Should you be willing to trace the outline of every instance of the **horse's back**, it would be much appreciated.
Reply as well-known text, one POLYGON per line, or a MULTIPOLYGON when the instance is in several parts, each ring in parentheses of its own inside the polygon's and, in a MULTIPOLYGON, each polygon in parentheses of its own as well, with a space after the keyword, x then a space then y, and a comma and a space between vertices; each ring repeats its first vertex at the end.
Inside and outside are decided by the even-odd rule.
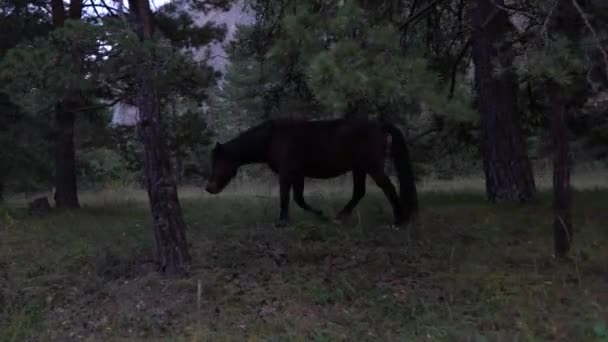
POLYGON ((384 157, 381 125, 377 121, 341 119, 312 121, 283 119, 275 121, 273 127, 276 153, 293 168, 302 171, 306 177, 327 178, 335 177, 356 168, 366 168, 369 163, 381 163, 384 157))

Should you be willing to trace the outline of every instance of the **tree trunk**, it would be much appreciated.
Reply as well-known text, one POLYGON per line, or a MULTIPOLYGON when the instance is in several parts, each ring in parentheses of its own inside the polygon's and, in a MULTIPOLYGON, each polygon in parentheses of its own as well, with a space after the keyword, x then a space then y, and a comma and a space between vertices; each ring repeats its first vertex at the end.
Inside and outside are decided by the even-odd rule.
MULTIPOLYGON (((73 111, 79 102, 72 99, 62 99, 60 103, 55 106, 56 126, 55 177, 55 186, 56 190, 54 196, 56 207, 61 208, 80 208, 79 201, 78 202, 74 142, 75 116, 73 111)), ((59 0, 52 0, 51 2, 53 25, 56 28, 62 27, 65 23, 66 17, 63 1, 59 0)), ((69 18, 75 20, 80 20, 82 15, 82 0, 70 0, 69 18)), ((81 56, 76 53, 73 55, 74 71, 79 73, 82 62, 81 56)))
POLYGON ((160 107, 151 82, 146 82, 142 87, 137 103, 140 115, 140 122, 139 126, 140 136, 144 146, 144 159, 147 189, 153 218, 157 248, 157 255, 160 271, 164 273, 175 274, 186 272, 191 262, 185 232, 185 223, 182 217, 182 213, 178 197, 176 185, 171 173, 172 170, 169 155, 165 146, 162 134, 162 127, 160 107))
POLYGON ((175 176, 178 184, 182 184, 184 176, 183 158, 184 158, 181 152, 178 150, 175 154, 175 176))
MULTIPOLYGON (((139 112, 139 129, 140 137, 144 146, 144 162, 147 188, 154 226, 157 249, 157 257, 160 272, 170 274, 178 274, 187 273, 191 262, 185 231, 186 226, 183 220, 175 181, 172 175, 171 161, 163 133, 160 108, 159 97, 153 78, 155 77, 155 61, 147 61, 142 66, 139 72, 139 87, 136 102, 139 112)), ((151 40, 153 29, 149 4, 147 0, 130 0, 130 7, 133 12, 136 25, 135 30, 142 40, 151 40)))
MULTIPOLYGON (((177 183, 181 184, 183 180, 183 154, 180 150, 182 146, 180 146, 179 140, 176 138, 173 145, 173 157, 175 161, 174 175, 175 175, 177 183)), ((178 132, 180 126, 178 123, 179 118, 177 114, 176 103, 175 101, 172 101, 172 119, 173 125, 171 128, 173 132, 178 132)))
MULTIPOLYGON (((553 219, 554 247, 556 257, 566 257, 571 247, 573 239, 572 213, 573 196, 571 185, 571 167, 572 163, 569 142, 569 134, 567 124, 567 116, 572 109, 581 108, 589 95, 589 89, 582 75, 581 75, 567 86, 549 82, 546 86, 547 92, 550 96, 550 110, 547 114, 550 126, 553 157, 553 219)), ((563 35, 573 42, 581 41, 581 30, 585 25, 579 13, 571 1, 560 1, 554 11, 554 15, 548 25, 550 34, 563 35)), ((588 2, 579 0, 579 5, 585 8, 588 2)))
MULTIPOLYGON (((500 10, 489 0, 478 0, 469 13, 474 30, 472 45, 472 55, 475 66, 475 84, 479 97, 482 127, 481 142, 481 151, 486 181, 486 194, 490 201, 527 201, 535 196, 536 190, 531 163, 528 157, 517 106, 517 81, 515 73, 511 70, 513 57, 507 46, 499 51, 495 46, 503 41, 511 26, 506 12, 500 10), (494 75, 494 66, 497 61, 506 69, 501 75, 494 75)), ((502 0, 496 1, 502 4, 502 0)))
POLYGON ((76 168, 75 159, 74 134, 75 116, 73 112, 66 110, 61 104, 56 107, 56 137, 55 184, 56 189, 54 196, 57 208, 79 208, 79 203, 77 193, 76 168))
POLYGON ((571 218, 572 196, 570 181, 571 160, 568 135, 568 131, 566 123, 567 109, 562 99, 558 96, 555 100, 555 108, 549 115, 553 152, 553 191, 554 195, 553 204, 554 218, 553 222, 555 251, 556 256, 561 257, 565 257, 570 249, 573 236, 572 222, 571 218))

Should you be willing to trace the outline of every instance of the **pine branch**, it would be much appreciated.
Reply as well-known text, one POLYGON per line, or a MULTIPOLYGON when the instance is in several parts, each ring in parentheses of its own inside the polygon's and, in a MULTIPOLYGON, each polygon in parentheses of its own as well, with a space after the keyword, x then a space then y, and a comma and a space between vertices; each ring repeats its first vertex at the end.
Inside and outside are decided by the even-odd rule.
POLYGON ((538 16, 536 16, 528 11, 527 11, 522 8, 518 8, 506 5, 504 3, 502 4, 497 3, 496 0, 489 0, 494 6, 504 11, 517 13, 523 15, 532 20, 536 20, 538 16))
POLYGON ((124 100, 124 98, 118 98, 109 103, 91 106, 77 108, 72 111, 74 113, 84 112, 97 110, 106 108, 111 107, 124 100))
POLYGON ((400 25, 399 30, 402 30, 401 44, 405 46, 405 38, 408 32, 409 25, 413 24, 422 19, 431 12, 430 10, 436 5, 446 0, 434 0, 425 7, 412 15, 413 9, 408 18, 405 22, 400 25))
POLYGON ((591 24, 588 19, 586 14, 576 0, 572 0, 572 3, 577 10, 581 17, 592 34, 596 42, 598 48, 603 56, 605 66, 605 70, 607 79, 608 79, 608 52, 604 48, 600 39, 596 31, 591 24))
POLYGON ((465 44, 457 56, 456 60, 453 66, 451 74, 451 80, 450 89, 448 97, 448 99, 452 99, 454 96, 455 85, 458 66, 468 50, 471 47, 472 43, 472 39, 469 39, 465 44))
POLYGON ((557 7, 559 3, 560 0, 555 0, 552 6, 551 6, 550 10, 545 19, 542 26, 540 33, 544 40, 547 42, 549 41, 548 30, 548 26, 553 13, 557 7))
POLYGON ((402 24, 401 25, 400 29, 403 30, 407 30, 407 27, 412 23, 413 23, 419 19, 420 19, 429 11, 436 5, 446 0, 433 0, 433 1, 426 6, 426 7, 419 11, 414 15, 410 15, 406 21, 402 24))

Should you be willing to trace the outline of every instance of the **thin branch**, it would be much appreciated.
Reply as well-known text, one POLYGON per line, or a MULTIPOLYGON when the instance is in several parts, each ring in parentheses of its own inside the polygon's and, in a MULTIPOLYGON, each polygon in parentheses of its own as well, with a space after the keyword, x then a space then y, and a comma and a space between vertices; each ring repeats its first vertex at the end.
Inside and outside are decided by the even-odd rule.
POLYGON ((587 16, 576 0, 572 0, 572 3, 575 7, 584 21, 586 25, 591 32, 597 44, 597 47, 601 52, 603 56, 605 66, 605 70, 607 79, 608 79, 608 52, 603 48, 602 43, 596 31, 588 20, 587 16))
MULTIPOLYGON (((105 9, 112 15, 117 15, 121 14, 121 9, 119 8, 114 8, 108 5, 105 0, 100 0, 104 8, 105 9)), ((122 0, 120 0, 121 5, 122 4, 122 0)))
POLYGON ((399 28, 402 32, 400 43, 404 47, 406 42, 407 37, 406 37, 408 30, 410 24, 413 24, 424 18, 428 14, 430 13, 434 6, 446 0, 434 0, 425 7, 419 11, 415 14, 410 13, 407 20, 401 24, 399 28))
MULTIPOLYGON (((97 18, 97 19, 101 19, 102 17, 98 11, 96 4, 95 5, 94 0, 90 0, 90 2, 97 18)), ((88 6, 83 6, 86 7, 88 6)))
POLYGON ((415 143, 417 141, 425 136, 426 136, 432 133, 440 132, 440 131, 444 128, 438 125, 438 126, 430 128, 427 130, 421 133, 416 135, 416 136, 409 139, 408 138, 408 143, 411 144, 415 143))
POLYGON ((450 89, 448 97, 448 99, 452 99, 454 96, 455 87, 457 70, 458 70, 458 66, 468 50, 471 47, 472 43, 472 39, 469 39, 465 44, 457 56, 456 60, 453 66, 451 74, 451 80, 450 89))
POLYGON ((210 55, 209 57, 210 61, 212 59, 219 58, 227 60, 230 60, 230 58, 226 56, 218 54, 214 55, 210 55))
POLYGON ((401 25, 400 29, 403 30, 407 30, 408 25, 409 25, 414 22, 421 18, 430 10, 436 5, 446 0, 434 0, 430 3, 424 8, 419 11, 414 15, 412 15, 402 24, 401 25))
POLYGON ((72 111, 74 113, 90 111, 111 107, 124 100, 126 98, 119 98, 109 103, 98 105, 85 107, 81 107, 72 111))
POLYGON ((542 28, 540 32, 541 36, 545 41, 546 44, 549 40, 548 29, 548 25, 552 16, 560 1, 561 0, 555 0, 548 13, 543 23, 542 28))
POLYGON ((535 20, 537 19, 537 17, 531 13, 527 11, 520 8, 517 8, 498 3, 494 0, 489 0, 494 6, 502 10, 509 12, 513 12, 524 15, 525 16, 530 19, 535 20))
MULTIPOLYGON (((406 45, 407 33, 408 29, 406 26, 404 29, 403 27, 402 37, 401 35, 400 44, 401 46, 405 46, 406 45)), ((418 4, 418 0, 414 0, 414 1, 411 7, 410 12, 407 19, 408 21, 413 16, 418 4)))

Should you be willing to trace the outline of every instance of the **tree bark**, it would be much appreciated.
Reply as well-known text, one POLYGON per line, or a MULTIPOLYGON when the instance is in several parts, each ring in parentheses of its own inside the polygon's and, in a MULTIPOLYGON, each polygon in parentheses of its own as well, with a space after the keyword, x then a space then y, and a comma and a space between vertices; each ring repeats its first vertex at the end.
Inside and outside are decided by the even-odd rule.
MULTIPOLYGON (((177 183, 181 184, 183 180, 183 154, 181 150, 181 145, 176 137, 176 139, 173 145, 173 157, 175 161, 174 174, 176 178, 177 183)), ((176 104, 174 100, 172 103, 172 120, 173 124, 171 128, 173 132, 177 132, 180 128, 178 122, 179 118, 177 114, 176 104)))
POLYGON ((554 195, 553 204, 554 218, 553 223, 555 250, 556 257, 565 257, 570 249, 573 236, 572 220, 571 216, 572 198, 572 192, 570 182, 571 158, 569 143, 567 124, 566 123, 568 111, 564 102, 564 96, 559 96, 562 92, 558 90, 554 100, 554 107, 552 112, 548 113, 549 117, 552 143, 553 149, 553 191, 554 195))
MULTIPOLYGON (((536 190, 531 163, 528 157, 517 106, 517 81, 515 73, 511 70, 513 57, 508 47, 496 48, 496 44, 503 42, 511 26, 506 12, 500 10, 489 0, 478 0, 469 13, 474 32, 472 42, 472 55, 475 66, 475 84, 479 98, 482 128, 481 139, 481 151, 486 181, 486 193, 489 201, 527 201, 535 196, 536 190), (494 66, 496 62, 507 69, 499 75, 494 75, 494 66)), ((501 4, 503 0, 496 0, 501 4)))
MULTIPOLYGON (((187 273, 191 263, 185 231, 186 227, 178 197, 176 184, 172 174, 171 160, 163 132, 163 126, 158 93, 153 78, 156 74, 154 69, 155 61, 144 62, 139 72, 139 81, 136 102, 139 112, 139 129, 140 137, 144 146, 144 160, 147 188, 154 226, 157 249, 157 257, 160 272, 170 274, 180 274, 187 273)), ((133 11, 135 24, 140 26, 134 28, 142 40, 151 40, 153 32, 151 13, 148 0, 130 0, 130 7, 133 11)))
POLYGON ((184 176, 183 157, 182 153, 178 150, 175 154, 175 174, 176 180, 178 184, 182 184, 184 176))
POLYGON ((76 165, 75 159, 74 136, 75 114, 59 104, 56 108, 56 146, 55 150, 56 154, 55 165, 55 186, 56 188, 54 197, 57 208, 80 208, 77 192, 76 165))
MULTIPOLYGON (((75 119, 74 110, 78 101, 75 97, 71 99, 61 99, 55 108, 56 129, 55 174, 55 192, 54 197, 57 208, 80 208, 77 192, 77 184, 74 141, 75 119)), ((66 18, 65 8, 62 0, 51 0, 53 26, 58 29, 64 25, 66 18)), ((82 15, 82 0, 72 0, 70 3, 69 18, 75 20, 80 20, 82 15)), ((80 54, 74 53, 73 59, 75 72, 79 72, 82 63, 80 54)))
MULTIPOLYGON (((579 108, 584 104, 589 95, 585 80, 580 76, 568 86, 551 82, 546 85, 551 101, 550 110, 547 114, 550 127, 553 159, 553 221, 554 249, 556 257, 565 258, 570 250, 573 239, 572 209, 573 203, 573 194, 571 186, 571 172, 572 162, 569 141, 569 133, 567 123, 569 112, 574 109, 579 108)), ((573 42, 581 41, 581 28, 585 26, 583 20, 571 1, 561 1, 556 8, 549 25, 549 31, 557 34, 564 35, 573 42)), ((580 2, 583 7, 586 3, 580 2)))
POLYGON ((147 188, 155 231, 159 268, 162 273, 177 274, 187 272, 191 261, 189 253, 185 231, 185 223, 183 219, 175 181, 171 173, 172 169, 169 156, 163 139, 160 107, 151 82, 146 82, 142 87, 137 102, 140 115, 140 137, 144 146, 144 159, 147 188))

